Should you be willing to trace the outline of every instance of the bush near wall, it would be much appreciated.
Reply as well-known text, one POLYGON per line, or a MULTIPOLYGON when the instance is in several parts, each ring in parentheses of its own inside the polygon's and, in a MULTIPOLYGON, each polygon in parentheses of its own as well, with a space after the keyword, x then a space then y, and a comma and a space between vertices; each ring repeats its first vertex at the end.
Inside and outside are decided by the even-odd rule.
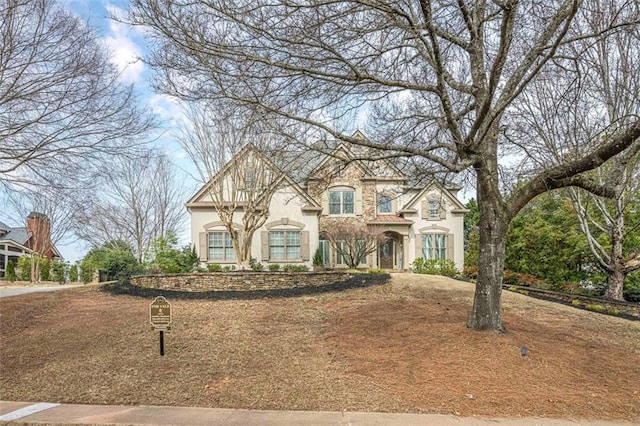
POLYGON ((432 259, 426 260, 420 257, 420 258, 415 259, 412 265, 412 270, 416 273, 434 275, 440 275, 450 277, 458 276, 459 272, 456 267, 455 262, 448 259, 432 259))

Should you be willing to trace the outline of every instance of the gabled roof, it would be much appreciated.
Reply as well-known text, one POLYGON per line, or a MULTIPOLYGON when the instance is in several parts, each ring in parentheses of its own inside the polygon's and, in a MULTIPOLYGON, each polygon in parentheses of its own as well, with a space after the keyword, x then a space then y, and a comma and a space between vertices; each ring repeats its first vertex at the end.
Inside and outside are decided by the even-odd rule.
POLYGON ((10 241, 23 246, 26 244, 31 236, 31 232, 27 231, 26 227, 22 227, 14 228, 1 224, 2 225, 0 228, 7 232, 5 233, 0 233, 0 241, 10 241))
POLYGON ((355 156, 353 154, 345 144, 339 144, 333 151, 331 155, 325 155, 321 162, 315 166, 315 168, 308 174, 307 178, 314 178, 321 172, 324 170, 328 163, 334 160, 337 160, 353 164, 361 170, 366 175, 372 175, 372 172, 362 161, 354 160, 355 156))
POLYGON ((428 184, 414 195, 400 210, 408 210, 412 209, 417 202, 424 196, 424 194, 430 191, 435 187, 457 208, 455 209, 465 212, 467 211, 466 207, 446 188, 438 182, 434 181, 428 184))
POLYGON ((288 174, 284 172, 277 166, 254 145, 249 143, 228 162, 224 165, 222 169, 213 176, 197 193, 192 196, 186 204, 188 208, 194 206, 200 198, 207 194, 210 187, 222 178, 235 166, 242 163, 243 159, 247 157, 250 153, 257 155, 264 164, 272 170, 277 172, 279 176, 274 184, 279 187, 284 181, 295 190, 297 194, 301 196, 305 201, 315 208, 321 207, 307 194, 302 189, 288 174))
MULTIPOLYGON (((392 162, 385 158, 372 159, 368 159, 371 150, 363 146, 352 145, 350 146, 344 143, 339 143, 331 154, 326 154, 320 163, 315 166, 308 175, 308 178, 313 178, 333 159, 339 159, 354 164, 361 169, 366 177, 383 177, 406 180, 407 178, 401 170, 392 162), (393 173, 393 176, 381 176, 382 172, 385 168, 393 173)), ((367 140, 366 136, 358 130, 351 136, 356 139, 367 140)))

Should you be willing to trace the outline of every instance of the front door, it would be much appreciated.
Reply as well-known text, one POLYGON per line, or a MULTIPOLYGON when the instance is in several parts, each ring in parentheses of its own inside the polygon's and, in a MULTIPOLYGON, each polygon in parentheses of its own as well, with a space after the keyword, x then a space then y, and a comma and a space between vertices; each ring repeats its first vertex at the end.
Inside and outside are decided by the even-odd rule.
POLYGON ((379 247, 378 253, 379 257, 379 267, 383 269, 393 269, 394 249, 394 240, 391 239, 379 247))

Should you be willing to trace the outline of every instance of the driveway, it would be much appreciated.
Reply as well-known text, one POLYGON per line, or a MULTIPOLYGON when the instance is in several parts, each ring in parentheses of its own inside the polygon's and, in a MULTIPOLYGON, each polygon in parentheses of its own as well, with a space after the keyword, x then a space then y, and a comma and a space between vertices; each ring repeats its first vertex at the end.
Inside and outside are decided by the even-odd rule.
POLYGON ((59 285, 55 286, 20 286, 0 287, 0 298, 5 297, 16 296, 36 292, 48 292, 78 287, 81 285, 59 285))

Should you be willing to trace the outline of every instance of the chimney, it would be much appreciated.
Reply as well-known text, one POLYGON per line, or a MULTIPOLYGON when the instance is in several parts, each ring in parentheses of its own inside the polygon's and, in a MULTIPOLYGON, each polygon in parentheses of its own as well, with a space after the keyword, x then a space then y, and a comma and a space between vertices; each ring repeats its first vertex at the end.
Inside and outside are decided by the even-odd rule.
POLYGON ((30 248, 34 251, 50 259, 52 256, 52 250, 50 238, 51 238, 51 227, 49 219, 44 213, 32 212, 27 216, 27 229, 32 235, 30 239, 30 248))

